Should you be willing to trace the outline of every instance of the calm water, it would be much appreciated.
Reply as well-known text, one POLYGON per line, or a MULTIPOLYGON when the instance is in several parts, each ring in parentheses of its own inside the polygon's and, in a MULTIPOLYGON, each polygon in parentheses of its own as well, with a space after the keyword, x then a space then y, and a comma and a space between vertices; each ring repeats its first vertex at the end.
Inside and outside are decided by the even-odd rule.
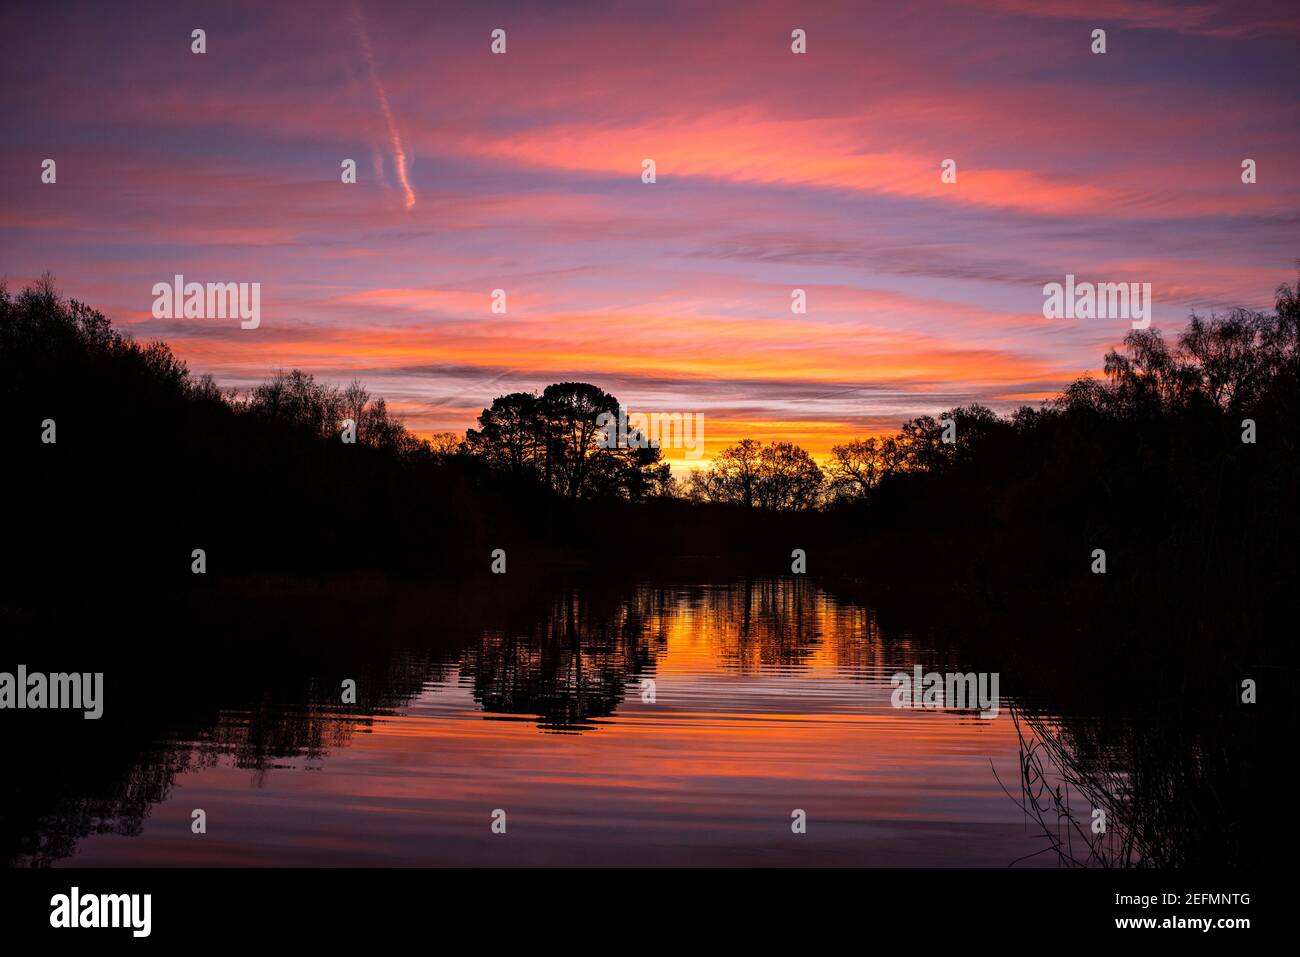
MULTIPOLYGON (((1014 689, 1002 684, 1002 713, 994 721, 951 711, 894 710, 889 677, 918 663, 936 670, 969 670, 951 654, 905 632, 884 633, 872 608, 839 602, 806 579, 763 579, 704 584, 544 589, 505 610, 486 597, 483 611, 407 595, 338 613, 312 605, 346 635, 308 635, 279 657, 263 650, 242 669, 222 665, 174 719, 134 717, 104 733, 135 738, 84 780, 71 772, 8 817, 7 830, 30 828, 19 864, 43 855, 58 865, 928 865, 1003 866, 1045 847, 993 774, 1018 792, 1018 737, 1005 708, 1014 689), (359 706, 336 704, 343 677, 358 681, 359 706), (206 810, 208 833, 191 834, 191 811, 206 810), (807 834, 791 833, 792 810, 807 812, 807 834), (490 831, 495 809, 506 811, 506 835, 490 831)), ((1054 864, 1047 854, 1024 863, 1054 864)))

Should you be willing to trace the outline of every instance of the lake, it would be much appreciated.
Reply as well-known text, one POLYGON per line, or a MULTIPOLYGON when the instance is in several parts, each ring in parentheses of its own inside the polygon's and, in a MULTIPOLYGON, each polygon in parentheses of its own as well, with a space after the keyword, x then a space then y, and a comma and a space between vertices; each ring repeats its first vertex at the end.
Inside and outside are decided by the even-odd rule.
POLYGON ((998 781, 1019 798, 1019 740, 1008 710, 1016 690, 1004 677, 1000 713, 990 721, 973 710, 894 708, 890 677, 918 666, 968 672, 957 652, 898 621, 885 628, 870 605, 839 599, 804 577, 709 579, 690 582, 529 583, 495 595, 495 582, 444 590, 369 582, 280 590, 272 586, 198 614, 171 670, 140 670, 116 658, 105 666, 105 718, 100 722, 62 722, 22 736, 32 757, 81 748, 79 763, 45 756, 40 784, 11 795, 2 833, 10 862, 82 866, 363 865, 734 865, 957 866, 1056 865, 1042 837, 998 781), (207 833, 192 833, 194 810, 204 811, 207 833), (342 701, 344 681, 356 682, 356 704, 342 701))

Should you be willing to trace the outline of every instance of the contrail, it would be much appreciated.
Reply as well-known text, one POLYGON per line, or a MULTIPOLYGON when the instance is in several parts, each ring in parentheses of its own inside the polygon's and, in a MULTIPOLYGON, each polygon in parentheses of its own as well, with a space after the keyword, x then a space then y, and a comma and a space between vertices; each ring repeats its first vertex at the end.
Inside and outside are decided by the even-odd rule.
POLYGON ((384 87, 378 76, 366 26, 359 5, 354 3, 352 20, 366 61, 376 96, 386 121, 397 174, 405 195, 405 208, 410 210, 415 204, 416 197, 408 177, 406 155, 390 107, 384 87))

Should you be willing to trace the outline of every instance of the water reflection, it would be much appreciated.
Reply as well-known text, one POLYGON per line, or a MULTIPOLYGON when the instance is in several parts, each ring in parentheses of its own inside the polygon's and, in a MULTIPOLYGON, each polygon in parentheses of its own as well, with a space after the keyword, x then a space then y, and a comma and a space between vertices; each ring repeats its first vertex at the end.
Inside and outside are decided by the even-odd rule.
POLYGON ((3 784, 0 850, 9 864, 535 864, 1004 864, 1044 846, 996 783, 989 763, 1016 779, 1018 742, 1011 724, 951 713, 897 711, 889 705, 888 675, 918 662, 936 668, 954 660, 954 651, 883 633, 872 608, 837 600, 806 579, 743 579, 683 585, 645 582, 526 588, 505 596, 498 587, 445 591, 409 583, 239 596, 186 612, 200 632, 160 670, 143 655, 105 667, 113 694, 100 723, 24 718, 4 723, 6 754, 27 772, 3 784), (497 806, 511 811, 509 842, 492 841, 486 815, 497 806), (212 831, 196 838, 187 826, 192 807, 205 808, 212 831), (809 832, 795 839, 788 828, 792 808, 808 810, 809 832), (347 677, 357 681, 358 704, 342 705, 339 688, 347 677))
POLYGON ((578 731, 593 727, 593 720, 612 716, 623 700, 629 677, 652 671, 655 658, 663 649, 663 634, 652 626, 653 610, 637 595, 634 599, 612 598, 599 590, 589 594, 567 589, 546 603, 542 617, 518 630, 490 629, 460 655, 461 678, 472 683, 475 699, 487 713, 535 716, 543 730, 578 731))

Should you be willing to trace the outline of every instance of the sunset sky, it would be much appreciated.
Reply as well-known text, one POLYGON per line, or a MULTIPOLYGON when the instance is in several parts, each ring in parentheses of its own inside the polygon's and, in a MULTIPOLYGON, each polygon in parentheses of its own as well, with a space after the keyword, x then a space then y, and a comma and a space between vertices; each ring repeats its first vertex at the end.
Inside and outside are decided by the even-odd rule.
POLYGON ((1171 335, 1191 312, 1268 306, 1277 283, 1294 278, 1300 247, 1300 11, 1296 4, 1025 0, 908 3, 538 2, 522 3, 109 3, 5 5, 0 161, 0 270, 12 290, 50 269, 65 294, 95 305, 139 338, 164 337, 193 370, 242 389, 280 368, 298 367, 334 382, 359 377, 422 433, 465 429, 494 395, 575 379, 603 386, 633 411, 704 412, 710 455, 740 435, 792 439, 822 457, 836 441, 895 429, 904 418, 978 400, 1003 410, 1050 395, 1100 361, 1127 321, 1043 319, 1043 284, 1064 279, 1151 282, 1156 326, 1171 335), (261 327, 242 331, 237 321, 152 319, 152 285, 181 273, 191 282, 261 282, 261 327), (807 290, 808 314, 790 314, 791 289, 807 290), (489 52, 492 29, 507 30, 507 54, 489 52), (490 313, 492 289, 507 291, 508 314, 490 313), (792 29, 807 30, 807 54, 790 53, 792 29), (191 54, 192 29, 207 30, 207 53, 191 54), (1258 162, 1258 183, 1241 183, 1242 159, 1258 162), (1092 29, 1107 30, 1107 53, 1090 52, 1092 29), (345 158, 357 160, 358 183, 339 182, 345 158), (41 161, 57 160, 57 183, 41 183, 41 161), (957 183, 940 182, 943 159, 957 161, 957 183), (656 160, 657 183, 641 183, 644 158, 656 160))

